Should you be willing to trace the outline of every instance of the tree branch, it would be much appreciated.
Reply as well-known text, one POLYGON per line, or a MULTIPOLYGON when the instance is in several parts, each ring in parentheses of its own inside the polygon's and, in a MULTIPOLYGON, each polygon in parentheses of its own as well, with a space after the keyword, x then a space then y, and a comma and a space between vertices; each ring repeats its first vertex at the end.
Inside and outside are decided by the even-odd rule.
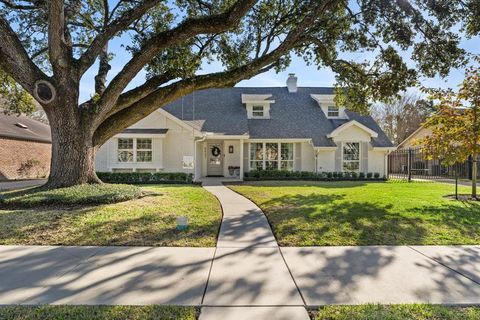
POLYGON ((336 4, 341 1, 335 0, 330 0, 315 5, 306 17, 298 23, 294 29, 290 31, 282 43, 274 50, 269 53, 242 66, 227 71, 204 75, 199 75, 186 79, 178 81, 165 87, 161 87, 129 106, 120 110, 115 108, 116 113, 114 113, 104 121, 96 130, 94 136, 94 143, 98 145, 102 144, 112 136, 120 131, 145 117, 155 110, 193 91, 216 87, 230 87, 242 80, 256 75, 269 70, 274 67, 280 58, 298 45, 306 28, 312 24, 316 18, 331 6, 336 4))
POLYGON ((100 122, 106 114, 112 109, 121 93, 129 83, 147 63, 151 61, 162 49, 170 47, 183 42, 199 34, 210 33, 219 33, 230 29, 236 26, 248 11, 258 0, 239 0, 228 10, 221 14, 188 19, 175 28, 160 33, 149 39, 146 43, 133 57, 115 77, 110 83, 98 103, 100 112, 97 118, 100 122))
POLYGON ((63 0, 48 0, 48 35, 49 59, 53 69, 54 73, 65 76, 65 70, 71 66, 70 48, 67 44, 67 35, 65 19, 64 4, 63 0))
POLYGON ((141 4, 134 8, 125 12, 118 18, 109 24, 103 30, 92 42, 90 46, 79 59, 78 67, 79 75, 83 75, 93 64, 97 58, 102 52, 104 47, 109 41, 113 37, 118 33, 126 29, 131 24, 144 15, 148 10, 152 8, 160 2, 160 0, 144 0, 141 4))
POLYGON ((34 95, 35 82, 38 80, 44 80, 49 79, 32 61, 18 38, 6 20, 0 17, 0 68, 6 72, 10 76, 28 92, 32 95, 34 95))

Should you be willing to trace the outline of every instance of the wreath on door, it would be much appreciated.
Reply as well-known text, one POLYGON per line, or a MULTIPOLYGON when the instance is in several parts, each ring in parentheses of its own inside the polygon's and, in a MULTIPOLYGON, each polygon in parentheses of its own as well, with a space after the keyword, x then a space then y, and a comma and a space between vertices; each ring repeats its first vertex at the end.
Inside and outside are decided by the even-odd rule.
POLYGON ((219 147, 215 146, 213 146, 211 150, 211 154, 216 157, 218 157, 221 153, 221 151, 219 147))

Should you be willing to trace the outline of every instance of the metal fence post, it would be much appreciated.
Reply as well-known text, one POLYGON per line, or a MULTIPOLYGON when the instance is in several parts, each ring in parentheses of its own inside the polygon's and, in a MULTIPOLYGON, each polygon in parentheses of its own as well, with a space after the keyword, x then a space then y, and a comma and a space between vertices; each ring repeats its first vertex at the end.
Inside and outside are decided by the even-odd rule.
POLYGON ((412 149, 410 148, 409 147, 408 152, 407 166, 408 178, 408 182, 411 182, 412 180, 412 171, 411 173, 412 165, 412 149))

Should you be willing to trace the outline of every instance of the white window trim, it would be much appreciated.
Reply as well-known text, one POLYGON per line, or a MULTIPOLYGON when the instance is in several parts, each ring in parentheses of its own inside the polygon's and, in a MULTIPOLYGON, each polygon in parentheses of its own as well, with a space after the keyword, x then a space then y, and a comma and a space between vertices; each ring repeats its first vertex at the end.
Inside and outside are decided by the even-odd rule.
MULTIPOLYGON (((363 145, 361 141, 343 141, 341 144, 341 171, 344 172, 355 172, 360 173, 362 170, 362 151, 363 145), (359 145, 359 159, 358 161, 359 165, 359 169, 356 171, 345 171, 344 168, 344 161, 345 163, 344 156, 344 144, 346 144, 347 143, 358 143, 359 145)), ((351 161, 346 161, 349 162, 353 162, 351 161)))
POLYGON ((120 137, 116 139, 116 164, 130 164, 137 163, 142 164, 147 163, 145 164, 153 163, 154 161, 154 139, 150 137, 135 137, 137 138, 129 137, 120 137), (118 160, 118 153, 121 151, 127 151, 132 150, 132 149, 119 149, 118 146, 118 140, 121 139, 133 139, 133 161, 125 161, 123 162, 118 160), (152 153, 152 157, 151 161, 137 161, 137 151, 151 151, 152 153), (150 139, 151 141, 151 149, 137 149, 137 139, 150 139))
POLYGON ((261 102, 255 102, 247 103, 247 118, 250 119, 270 119, 270 106, 271 108, 269 101, 263 101, 261 102), (253 108, 256 107, 261 107, 259 106, 263 107, 263 116, 256 116, 252 113, 254 113, 253 108))
POLYGON ((330 104, 328 105, 327 106, 327 118, 332 119, 336 119, 340 118, 340 111, 341 113, 340 107, 339 107, 335 105, 330 104), (330 108, 336 108, 336 111, 332 111, 332 112, 336 112, 337 115, 330 115, 330 108))
POLYGON ((269 161, 273 161, 271 160, 267 160, 266 157, 266 144, 269 143, 277 143, 278 147, 278 157, 276 161, 277 161, 277 170, 281 170, 281 162, 284 161, 288 161, 292 162, 293 166, 292 167, 292 171, 295 171, 296 159, 296 151, 295 142, 290 142, 284 141, 280 142, 272 141, 258 141, 256 142, 249 142, 248 145, 248 171, 252 171, 251 162, 254 161, 258 162, 262 161, 262 170, 266 170, 266 162, 269 161), (293 159, 291 160, 281 160, 281 145, 282 143, 287 144, 292 144, 293 146, 293 159), (263 155, 262 160, 253 160, 249 157, 251 157, 251 145, 255 143, 255 144, 262 143, 262 145, 263 155))
POLYGON ((266 106, 257 104, 258 105, 252 105, 252 118, 256 118, 261 119, 265 118, 265 107, 266 106), (255 110, 255 108, 261 108, 261 110, 255 110), (256 113, 261 113, 261 115, 256 115, 256 113))

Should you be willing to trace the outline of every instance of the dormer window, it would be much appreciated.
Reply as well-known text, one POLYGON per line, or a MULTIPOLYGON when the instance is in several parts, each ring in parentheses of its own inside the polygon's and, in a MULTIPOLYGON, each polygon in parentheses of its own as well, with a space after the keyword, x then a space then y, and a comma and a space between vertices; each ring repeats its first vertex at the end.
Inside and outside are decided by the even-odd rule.
POLYGON ((247 115, 248 119, 270 119, 270 111, 271 105, 276 101, 268 99, 273 96, 270 94, 242 94, 242 103, 246 105, 247 115))
POLYGON ((252 117, 255 118, 264 118, 264 106, 262 105, 255 105, 253 106, 252 107, 252 117))
POLYGON ((339 116, 339 110, 338 106, 328 106, 328 110, 327 114, 328 118, 338 118, 339 116))

